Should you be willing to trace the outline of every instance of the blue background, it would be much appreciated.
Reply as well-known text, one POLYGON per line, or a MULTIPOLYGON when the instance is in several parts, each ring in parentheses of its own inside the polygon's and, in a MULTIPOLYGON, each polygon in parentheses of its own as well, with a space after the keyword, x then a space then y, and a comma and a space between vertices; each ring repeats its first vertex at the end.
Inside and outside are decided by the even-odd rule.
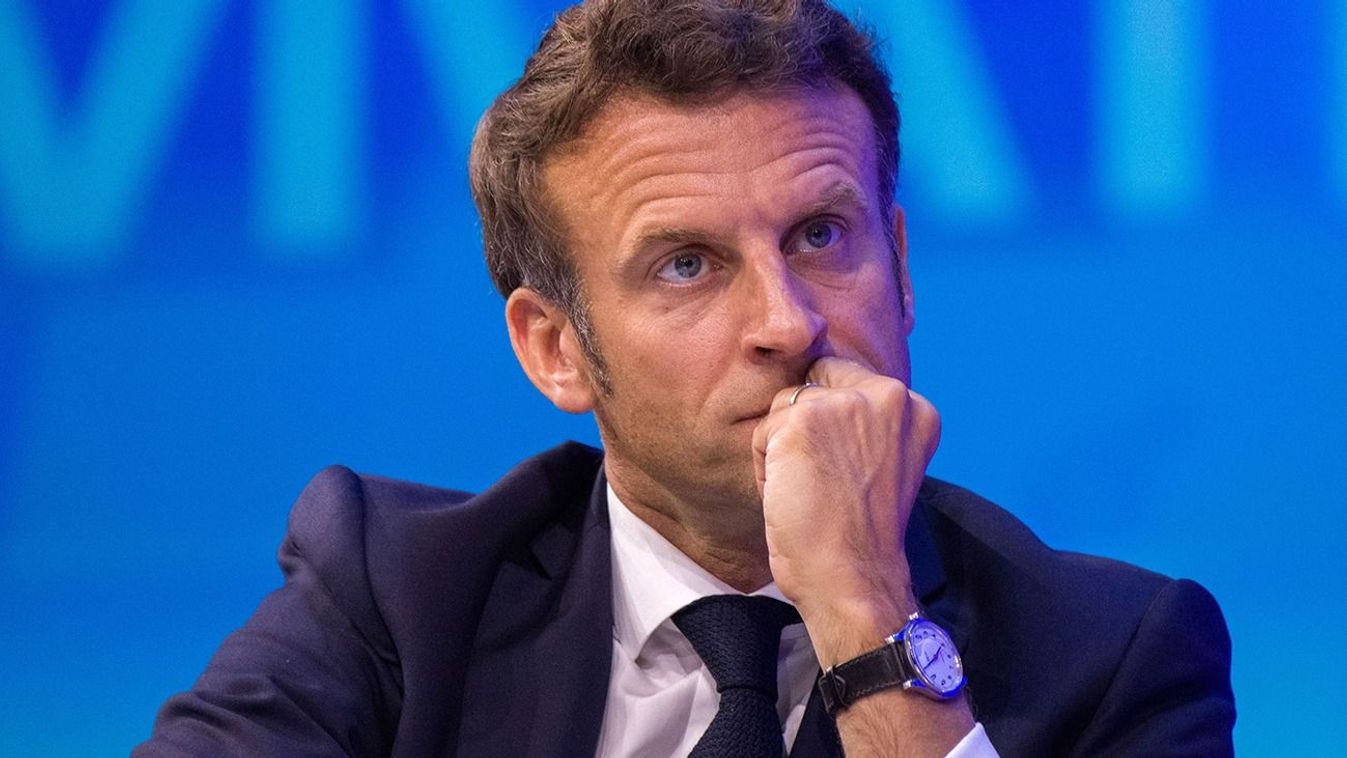
MULTIPOLYGON (((483 488, 519 459, 567 437, 596 441, 591 420, 557 413, 527 383, 507 347, 499 300, 486 277, 464 169, 470 131, 483 108, 514 76, 559 2, 452 3, 447 0, 0 0, 0 754, 116 755, 147 736, 159 702, 190 684, 219 642, 280 579, 272 558, 293 496, 326 463, 461 488, 483 488)), ((1236 744, 1246 754, 1338 752, 1347 741, 1344 536, 1347 271, 1347 5, 1328 2, 1251 3, 1160 0, 1016 3, 878 0, 857 5, 887 39, 905 119, 900 199, 907 209, 918 312, 913 382, 944 414, 944 441, 931 469, 1008 506, 1055 546, 1109 555, 1204 582, 1223 603, 1235 642, 1236 744)))

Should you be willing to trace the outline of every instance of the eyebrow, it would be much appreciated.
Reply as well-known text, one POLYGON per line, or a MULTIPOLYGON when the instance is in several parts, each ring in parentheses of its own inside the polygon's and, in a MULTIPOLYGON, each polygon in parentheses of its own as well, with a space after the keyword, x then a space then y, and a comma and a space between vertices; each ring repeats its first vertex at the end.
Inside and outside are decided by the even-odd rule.
MULTIPOLYGON (((852 182, 843 180, 830 185, 813 203, 806 206, 797 214, 800 219, 807 219, 846 207, 854 209, 865 215, 870 208, 863 192, 852 182)), ((699 243, 716 236, 705 230, 687 227, 666 227, 652 228, 641 233, 635 241, 632 250, 637 251, 645 250, 653 244, 660 243, 678 245, 685 245, 699 243)))
POLYGON ((682 227, 656 227, 641 233, 635 241, 633 250, 639 252, 656 243, 666 243, 678 245, 690 244, 706 240, 713 235, 704 230, 682 227))
POLYGON ((834 183, 825 190, 817 201, 806 207, 801 214, 802 219, 823 214, 844 207, 848 207, 860 211, 864 216, 870 208, 864 193, 853 182, 844 180, 834 183))

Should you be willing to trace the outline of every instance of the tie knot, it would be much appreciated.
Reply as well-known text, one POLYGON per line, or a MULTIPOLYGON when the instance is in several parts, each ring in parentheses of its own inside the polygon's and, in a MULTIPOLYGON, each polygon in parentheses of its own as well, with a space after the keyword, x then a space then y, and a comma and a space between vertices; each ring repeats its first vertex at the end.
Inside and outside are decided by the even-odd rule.
POLYGON ((792 606, 774 599, 760 596, 719 595, 701 598, 676 612, 671 619, 690 642, 715 680, 719 692, 724 693, 729 689, 747 688, 759 691, 773 703, 777 695, 777 662, 781 631, 785 626, 801 621, 798 613, 792 606))

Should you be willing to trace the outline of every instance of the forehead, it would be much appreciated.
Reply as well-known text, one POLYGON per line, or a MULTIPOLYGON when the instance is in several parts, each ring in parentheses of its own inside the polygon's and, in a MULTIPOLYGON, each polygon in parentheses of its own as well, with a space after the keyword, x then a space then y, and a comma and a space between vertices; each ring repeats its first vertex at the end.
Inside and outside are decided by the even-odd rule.
POLYGON ((878 196, 877 148, 872 119, 860 98, 844 86, 769 92, 736 93, 704 103, 676 104, 639 94, 626 94, 613 98, 590 123, 579 138, 548 159, 543 168, 544 187, 552 207, 571 241, 620 247, 643 227, 661 223, 686 224, 691 216, 709 224, 772 223, 772 212, 790 213, 792 206, 816 202, 842 185, 850 185, 874 208, 888 207, 878 196))
POLYGON ((856 157, 875 167, 877 146, 871 115, 861 99, 847 87, 840 85, 770 91, 746 91, 717 96, 694 102, 673 102, 640 92, 619 93, 609 99, 576 138, 555 149, 544 162, 544 176, 562 169, 609 167, 632 158, 684 158, 718 149, 730 151, 748 162, 783 143, 799 142, 818 130, 848 135, 861 154, 856 157))

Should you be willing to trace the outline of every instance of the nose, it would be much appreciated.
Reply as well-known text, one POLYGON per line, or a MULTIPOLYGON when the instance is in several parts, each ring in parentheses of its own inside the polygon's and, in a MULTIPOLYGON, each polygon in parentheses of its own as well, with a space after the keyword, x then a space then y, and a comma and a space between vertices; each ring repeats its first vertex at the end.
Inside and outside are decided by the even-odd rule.
POLYGON ((746 261, 740 283, 743 318, 742 347, 752 360, 787 359, 803 356, 812 359, 826 336, 827 321, 816 309, 810 287, 793 272, 779 251, 773 250, 768 254, 746 261))

